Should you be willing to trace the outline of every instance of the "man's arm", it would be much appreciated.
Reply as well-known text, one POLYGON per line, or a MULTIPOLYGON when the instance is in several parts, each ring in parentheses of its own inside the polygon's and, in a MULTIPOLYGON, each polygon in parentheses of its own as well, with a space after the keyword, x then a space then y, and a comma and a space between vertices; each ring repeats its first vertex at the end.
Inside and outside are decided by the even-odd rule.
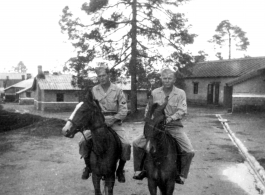
POLYGON ((124 120, 127 115, 128 111, 126 98, 122 90, 119 90, 118 95, 118 113, 113 117, 116 119, 120 120, 124 120))
POLYGON ((180 96, 179 101, 177 105, 177 110, 175 114, 174 112, 174 114, 169 117, 173 119, 171 120, 174 120, 183 119, 181 118, 187 114, 187 110, 186 95, 184 91, 182 91, 184 92, 180 94, 180 96))

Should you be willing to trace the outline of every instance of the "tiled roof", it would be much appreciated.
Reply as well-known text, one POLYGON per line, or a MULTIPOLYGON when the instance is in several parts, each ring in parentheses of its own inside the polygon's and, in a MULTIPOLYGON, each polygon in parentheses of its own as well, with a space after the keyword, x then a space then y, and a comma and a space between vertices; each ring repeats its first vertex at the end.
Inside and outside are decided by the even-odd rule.
POLYGON ((257 76, 264 75, 265 73, 265 68, 260 68, 262 69, 255 70, 241 76, 227 83, 228 86, 231 86, 241 83, 250 79, 257 76))
POLYGON ((211 61, 198 63, 193 67, 192 71, 192 75, 187 76, 186 78, 197 78, 204 77, 202 78, 209 77, 237 77, 258 69, 265 67, 265 57, 255 57, 251 58, 246 58, 227 60, 211 61))
POLYGON ((79 90, 79 88, 72 86, 71 82, 72 80, 72 75, 68 74, 64 74, 60 75, 61 74, 57 75, 45 75, 45 79, 39 78, 36 77, 38 84, 40 88, 40 89, 45 90, 79 90))
POLYGON ((4 89, 6 90, 13 87, 20 88, 26 88, 31 87, 33 83, 33 79, 26 79, 28 80, 24 80, 8 87, 4 89))
POLYGON ((7 77, 8 76, 10 80, 22 80, 22 75, 24 75, 26 79, 27 74, 25 73, 0 73, 0 80, 5 80, 7 77))

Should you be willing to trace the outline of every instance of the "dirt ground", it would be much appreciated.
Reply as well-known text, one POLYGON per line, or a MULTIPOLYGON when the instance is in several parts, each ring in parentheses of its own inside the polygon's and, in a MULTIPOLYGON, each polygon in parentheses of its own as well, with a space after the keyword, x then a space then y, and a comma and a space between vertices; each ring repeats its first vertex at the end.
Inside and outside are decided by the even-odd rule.
MULTIPOLYGON (((60 133, 60 125, 55 126, 53 130, 48 128, 44 131, 49 131, 50 136, 43 136, 48 134, 39 132, 40 126, 49 126, 46 122, 24 128, 5 132, 0 134, 0 195, 82 195, 93 194, 93 186, 90 178, 86 181, 81 180, 81 172, 84 166, 84 162, 80 158, 78 151, 78 142, 81 138, 81 134, 77 134, 73 139, 63 137, 60 133)), ((186 131, 192 142, 195 150, 195 154, 188 179, 184 185, 176 185, 174 195, 229 195, 255 195, 259 193, 255 190, 255 182, 244 164, 244 160, 225 132, 215 116, 215 114, 222 114, 225 119, 226 115, 230 117, 225 110, 217 109, 209 109, 197 107, 189 108, 189 114, 183 121, 186 131), (240 184, 238 178, 244 179, 240 184), (231 177, 232 172, 237 177, 231 177)), ((123 195, 145 195, 149 194, 146 179, 142 181, 136 181, 132 179, 133 173, 133 158, 126 165, 126 184, 115 183, 114 194, 123 195)), ((63 119, 67 119, 71 113, 44 113, 36 111, 31 107, 15 106, 6 104, 3 108, 13 111, 36 114, 46 117, 53 117, 63 119)), ((125 122, 124 127, 131 142, 142 133, 143 126, 143 122, 125 122)), ((260 144, 262 143, 259 136, 264 134, 260 134, 256 136, 261 142, 254 141, 257 145, 248 144, 246 145, 254 148, 250 149, 256 154, 262 150, 260 144), (258 150, 254 149, 259 146, 258 150)), ((250 136, 246 139, 252 139, 252 135, 248 134, 250 129, 247 129, 242 132, 250 136)), ((231 125, 233 121, 237 128, 238 121, 231 118, 231 125)), ((243 135, 242 139, 246 138, 243 133, 240 134, 238 129, 237 135, 243 135)), ((52 123, 52 119, 47 121, 52 123)))

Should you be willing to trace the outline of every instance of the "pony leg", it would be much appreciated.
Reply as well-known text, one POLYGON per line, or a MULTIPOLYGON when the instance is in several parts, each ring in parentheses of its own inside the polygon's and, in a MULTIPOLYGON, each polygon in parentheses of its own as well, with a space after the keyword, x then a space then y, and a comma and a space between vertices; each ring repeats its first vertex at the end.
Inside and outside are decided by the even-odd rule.
POLYGON ((148 178, 148 186, 150 194, 151 195, 157 195, 157 184, 155 180, 150 178, 148 178))
POLYGON ((105 195, 113 195, 113 189, 115 181, 115 173, 111 174, 111 175, 106 177, 105 180, 105 188, 104 186, 105 195))
POLYGON ((100 177, 97 175, 93 173, 92 175, 92 179, 94 187, 95 195, 102 195, 100 187, 100 183, 101 177, 100 177))
POLYGON ((166 195, 172 195, 174 191, 175 187, 175 180, 170 180, 168 181, 166 187, 167 185, 166 191, 166 195))
POLYGON ((164 184, 158 186, 159 190, 161 195, 173 195, 174 190, 175 186, 175 180, 170 180, 165 183, 162 183, 164 184))

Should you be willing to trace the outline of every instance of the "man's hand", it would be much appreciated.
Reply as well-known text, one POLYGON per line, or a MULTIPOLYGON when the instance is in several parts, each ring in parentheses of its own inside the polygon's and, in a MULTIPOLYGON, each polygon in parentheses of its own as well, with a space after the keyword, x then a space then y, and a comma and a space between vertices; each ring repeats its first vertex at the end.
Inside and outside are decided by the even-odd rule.
POLYGON ((174 120, 170 117, 167 117, 166 122, 167 125, 169 123, 174 120))
POLYGON ((105 120, 106 125, 109 127, 110 127, 118 120, 116 118, 112 117, 113 118, 109 118, 105 120))

